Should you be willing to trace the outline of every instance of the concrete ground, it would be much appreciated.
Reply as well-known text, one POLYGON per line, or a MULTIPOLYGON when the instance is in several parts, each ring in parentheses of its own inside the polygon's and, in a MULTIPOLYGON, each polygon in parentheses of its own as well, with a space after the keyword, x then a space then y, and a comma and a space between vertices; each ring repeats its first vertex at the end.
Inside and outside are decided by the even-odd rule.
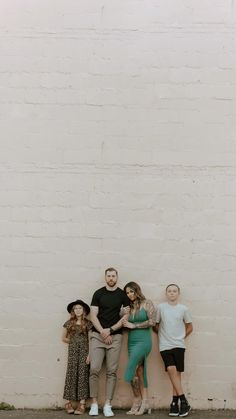
MULTIPOLYGON (((0 413, 0 419, 66 419, 69 415, 62 410, 20 410, 6 411, 2 410, 0 413)), ((206 411, 194 410, 190 412, 188 417, 194 419, 225 419, 223 418, 232 419, 236 419, 236 411, 229 410, 223 411, 224 410, 210 411, 206 411)), ((154 410, 151 415, 146 415, 146 418, 151 419, 166 419, 169 417, 167 411, 159 410, 154 410)), ((124 410, 114 410, 116 419, 127 419, 127 415, 126 415, 124 410)), ((83 415, 82 414, 81 418, 88 419, 91 417, 87 413, 83 415)), ((98 419, 103 419, 104 417, 101 413, 98 417, 98 419)), ((75 417, 75 415, 70 415, 70 417, 75 417)))

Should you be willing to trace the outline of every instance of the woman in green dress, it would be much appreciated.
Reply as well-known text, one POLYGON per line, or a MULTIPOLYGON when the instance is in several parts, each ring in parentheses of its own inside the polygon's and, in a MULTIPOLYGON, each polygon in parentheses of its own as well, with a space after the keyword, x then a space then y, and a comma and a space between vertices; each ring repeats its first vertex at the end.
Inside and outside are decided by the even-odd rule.
POLYGON ((152 301, 146 299, 141 290, 140 286, 134 282, 130 282, 125 285, 124 290, 130 300, 130 314, 128 319, 123 321, 124 326, 129 329, 128 338, 128 352, 129 358, 125 373, 125 380, 131 384, 134 396, 132 408, 126 413, 130 415, 140 415, 151 412, 148 401, 147 363, 147 358, 152 348, 152 328, 155 324, 155 309, 152 301))

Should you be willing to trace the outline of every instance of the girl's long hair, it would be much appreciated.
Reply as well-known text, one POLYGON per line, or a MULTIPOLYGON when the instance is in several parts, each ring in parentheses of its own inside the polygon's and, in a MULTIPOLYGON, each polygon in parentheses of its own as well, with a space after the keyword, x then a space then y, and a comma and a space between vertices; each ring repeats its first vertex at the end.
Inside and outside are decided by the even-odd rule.
MULTIPOLYGON (((68 328, 68 335, 74 335, 76 330, 76 326, 77 318, 75 314, 73 307, 70 314, 70 316, 68 328)), ((85 316, 85 312, 83 308, 83 313, 81 317, 81 322, 80 327, 83 333, 86 334, 87 332, 87 325, 88 321, 86 317, 85 316)))
POLYGON ((130 305, 132 310, 138 310, 140 307, 143 301, 147 300, 146 299, 141 290, 140 286, 135 282, 131 281, 125 285, 124 289, 125 293, 128 287, 129 288, 133 291, 134 291, 136 298, 134 302, 130 301, 130 305))

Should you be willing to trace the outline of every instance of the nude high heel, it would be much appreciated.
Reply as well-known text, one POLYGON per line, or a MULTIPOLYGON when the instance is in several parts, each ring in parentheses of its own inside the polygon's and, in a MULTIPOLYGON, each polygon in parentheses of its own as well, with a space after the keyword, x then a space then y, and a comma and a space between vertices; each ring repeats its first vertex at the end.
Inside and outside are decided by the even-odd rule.
POLYGON ((139 409, 135 414, 136 415, 142 415, 148 413, 146 414, 151 414, 151 408, 149 406, 148 399, 143 399, 141 405, 139 409))
POLYGON ((134 402, 130 410, 125 413, 128 415, 135 415, 139 410, 141 406, 141 400, 139 401, 134 402))

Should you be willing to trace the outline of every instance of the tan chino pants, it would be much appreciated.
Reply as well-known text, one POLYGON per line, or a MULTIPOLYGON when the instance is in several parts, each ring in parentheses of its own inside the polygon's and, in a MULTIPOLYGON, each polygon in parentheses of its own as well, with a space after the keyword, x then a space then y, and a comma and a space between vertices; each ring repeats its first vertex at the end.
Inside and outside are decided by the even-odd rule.
POLYGON ((112 335, 112 344, 109 345, 105 344, 101 336, 98 332, 92 332, 90 342, 90 380, 89 378, 90 386, 90 397, 97 398, 98 394, 98 386, 99 374, 101 370, 104 358, 106 359, 106 400, 112 400, 114 393, 117 377, 117 372, 119 361, 122 339, 122 334, 116 334, 112 335))

